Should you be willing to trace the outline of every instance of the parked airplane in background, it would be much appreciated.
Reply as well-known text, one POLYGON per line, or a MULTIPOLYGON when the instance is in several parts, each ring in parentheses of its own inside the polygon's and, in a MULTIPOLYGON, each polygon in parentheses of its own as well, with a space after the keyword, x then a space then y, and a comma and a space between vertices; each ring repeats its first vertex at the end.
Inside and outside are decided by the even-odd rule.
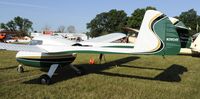
MULTIPOLYGON (((83 42, 76 43, 70 42, 63 42, 63 44, 52 44, 53 42, 49 44, 44 42, 36 41, 34 41, 38 43, 33 44, 34 40, 33 39, 32 45, 24 45, 10 44, 0 43, 0 49, 4 49, 14 51, 19 51, 16 56, 17 61, 22 64, 24 65, 36 67, 50 67, 50 68, 47 74, 42 75, 40 78, 41 83, 45 84, 49 84, 54 73, 58 66, 65 66, 70 64, 74 61, 76 57, 76 53, 81 53, 114 54, 129 54, 133 55, 135 54, 158 55, 174 55, 179 53, 180 51, 181 46, 178 34, 174 26, 166 15, 158 11, 151 10, 147 10, 145 14, 139 33, 139 34, 134 45, 123 43, 109 43, 107 42, 111 42, 112 37, 113 39, 115 34, 109 34, 113 36, 111 37, 106 36, 101 38, 107 38, 104 40, 109 40, 107 41, 101 41, 103 40, 97 38, 95 41, 95 39, 83 42)), ((81 73, 81 70, 71 65, 77 72, 81 73)))
POLYGON ((196 55, 199 55, 200 53, 200 35, 198 35, 196 39, 192 42, 192 38, 189 34, 189 30, 191 30, 185 26, 184 23, 175 18, 170 18, 171 22, 176 26, 176 29, 179 35, 181 43, 181 47, 180 54, 196 55))
POLYGON ((190 47, 188 48, 181 48, 180 53, 181 54, 187 55, 185 54, 190 55, 195 55, 200 56, 200 35, 199 35, 195 38, 197 39, 193 39, 195 40, 192 42, 190 47))

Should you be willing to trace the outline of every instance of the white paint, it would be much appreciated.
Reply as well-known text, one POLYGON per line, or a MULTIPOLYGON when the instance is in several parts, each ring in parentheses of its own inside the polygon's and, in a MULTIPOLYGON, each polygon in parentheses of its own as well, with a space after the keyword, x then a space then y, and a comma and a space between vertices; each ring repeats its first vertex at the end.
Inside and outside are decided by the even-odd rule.
POLYGON ((134 52, 150 52, 155 49, 156 49, 156 48, 159 44, 160 41, 159 40, 150 28, 152 26, 149 26, 151 21, 152 20, 154 19, 156 15, 160 15, 163 13, 156 11, 155 11, 150 10, 146 11, 144 18, 142 22, 138 36, 135 42, 134 52))
POLYGON ((192 44, 191 46, 192 50, 200 53, 200 33, 192 44))

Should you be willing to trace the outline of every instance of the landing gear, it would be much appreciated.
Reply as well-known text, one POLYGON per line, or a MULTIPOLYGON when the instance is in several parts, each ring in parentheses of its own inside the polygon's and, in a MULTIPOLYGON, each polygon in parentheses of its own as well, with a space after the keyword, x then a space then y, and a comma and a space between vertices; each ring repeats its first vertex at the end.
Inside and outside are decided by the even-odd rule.
POLYGON ((100 54, 99 57, 99 64, 103 63, 102 62, 102 58, 106 64, 106 58, 104 54, 100 54))
POLYGON ((71 64, 70 67, 75 71, 77 75, 84 75, 86 73, 84 68, 82 67, 76 67, 71 64))
MULTIPOLYGON (((57 68, 58 68, 59 64, 52 64, 50 67, 50 68, 47 74, 44 74, 40 76, 39 81, 41 84, 46 84, 47 85, 51 84, 51 79, 53 75, 57 68)), ((75 72, 76 70, 77 75, 84 75, 86 73, 83 67, 76 67, 71 64, 70 66, 75 72)))
POLYGON ((41 84, 46 84, 47 85, 51 84, 51 79, 53 75, 57 68, 58 68, 59 64, 52 64, 47 74, 45 74, 39 77, 41 78, 39 79, 41 84))
POLYGON ((41 84, 45 84, 49 85, 51 82, 51 78, 46 74, 44 74, 40 76, 40 82, 41 84))
POLYGON ((22 64, 18 65, 17 70, 19 73, 23 73, 24 71, 24 69, 22 65, 20 65, 22 64))

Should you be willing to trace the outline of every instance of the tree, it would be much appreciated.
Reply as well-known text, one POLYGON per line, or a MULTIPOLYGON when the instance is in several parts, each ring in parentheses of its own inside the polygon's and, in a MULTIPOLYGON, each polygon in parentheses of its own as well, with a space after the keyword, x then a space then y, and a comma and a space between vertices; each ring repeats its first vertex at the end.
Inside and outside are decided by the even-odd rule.
POLYGON ((127 24, 128 27, 139 29, 141 25, 144 15, 147 10, 156 10, 156 8, 154 7, 149 6, 145 8, 139 8, 134 11, 128 19, 127 24))
POLYGON ((33 30, 32 25, 33 23, 28 19, 17 16, 18 17, 16 17, 12 20, 6 23, 1 23, 1 28, 6 30, 7 31, 13 31, 18 33, 18 36, 25 36, 29 34, 27 33, 31 30, 33 30))
POLYGON ((200 16, 198 16, 197 19, 197 23, 196 32, 200 32, 200 16))
POLYGON ((91 32, 87 32, 85 33, 87 37, 88 40, 91 36, 91 32))
POLYGON ((122 28, 123 27, 126 25, 127 15, 123 10, 119 10, 113 9, 108 12, 104 12, 97 15, 96 16, 95 18, 90 21, 90 23, 87 23, 87 29, 91 30, 90 31, 90 34, 92 37, 96 37, 102 35, 114 32, 121 32, 123 31, 122 28))
POLYGON ((64 33, 65 31, 65 26, 59 26, 57 31, 55 32, 60 33, 64 33))
POLYGON ((10 21, 5 24, 6 23, 1 23, 1 28, 7 31, 16 31, 17 27, 16 23, 12 20, 10 21))
POLYGON ((76 31, 75 26, 71 25, 67 27, 67 32, 70 33, 76 33, 76 31))
POLYGON ((200 28, 199 29, 200 20, 200 16, 196 14, 198 13, 193 9, 191 9, 185 12, 182 12, 179 16, 179 20, 181 20, 187 27, 191 28, 191 30, 190 34, 193 34, 199 32, 200 28))

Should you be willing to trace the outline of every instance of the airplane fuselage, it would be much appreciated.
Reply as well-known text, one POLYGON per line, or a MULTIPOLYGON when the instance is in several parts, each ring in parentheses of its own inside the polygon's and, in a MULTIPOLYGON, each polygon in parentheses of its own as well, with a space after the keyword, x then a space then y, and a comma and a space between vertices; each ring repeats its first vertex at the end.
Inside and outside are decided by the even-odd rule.
POLYGON ((47 53, 33 52, 27 52, 21 51, 16 54, 16 59, 19 63, 27 66, 38 67, 49 67, 53 64, 58 64, 62 66, 64 66, 70 64, 75 60, 76 56, 76 54, 75 53, 71 54, 70 52, 70 54, 62 53, 55 53, 51 54, 47 53))

